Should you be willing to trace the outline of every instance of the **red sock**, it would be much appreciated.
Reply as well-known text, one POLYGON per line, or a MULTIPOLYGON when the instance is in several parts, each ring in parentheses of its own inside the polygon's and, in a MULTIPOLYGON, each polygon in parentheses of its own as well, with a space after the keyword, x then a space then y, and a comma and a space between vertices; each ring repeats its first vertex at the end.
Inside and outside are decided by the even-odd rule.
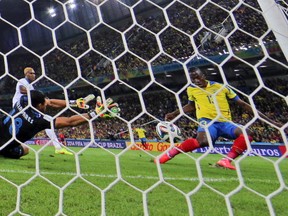
POLYGON ((200 146, 197 140, 193 138, 190 138, 186 140, 180 144, 178 148, 173 148, 168 152, 168 156, 172 158, 173 157, 178 154, 182 152, 177 149, 183 150, 181 151, 185 152, 189 152, 194 150, 200 147, 200 146))
MULTIPOLYGON (((227 155, 229 158, 234 159, 236 158, 244 152, 247 148, 247 147, 244 135, 242 134, 237 138, 235 139, 231 149, 229 153, 227 155)), ((248 136, 249 141, 251 142, 254 139, 250 136, 248 136)))

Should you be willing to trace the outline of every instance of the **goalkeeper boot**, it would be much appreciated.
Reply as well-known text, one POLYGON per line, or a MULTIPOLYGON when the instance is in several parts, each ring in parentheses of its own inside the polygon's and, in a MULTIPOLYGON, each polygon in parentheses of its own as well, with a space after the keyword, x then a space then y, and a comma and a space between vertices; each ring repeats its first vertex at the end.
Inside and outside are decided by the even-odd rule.
MULTIPOLYGON (((160 164, 164 164, 165 163, 171 159, 173 159, 166 153, 164 154, 159 158, 159 162, 160 164)), ((154 161, 154 163, 157 163, 157 159, 158 161, 157 157, 154 161)))
POLYGON ((73 155, 73 153, 69 152, 67 149, 63 148, 59 149, 61 150, 55 150, 55 154, 60 154, 69 155, 73 155))
POLYGON ((230 160, 226 159, 228 158, 224 158, 220 160, 215 164, 219 167, 225 168, 227 169, 236 170, 236 166, 235 168, 231 163, 230 160))

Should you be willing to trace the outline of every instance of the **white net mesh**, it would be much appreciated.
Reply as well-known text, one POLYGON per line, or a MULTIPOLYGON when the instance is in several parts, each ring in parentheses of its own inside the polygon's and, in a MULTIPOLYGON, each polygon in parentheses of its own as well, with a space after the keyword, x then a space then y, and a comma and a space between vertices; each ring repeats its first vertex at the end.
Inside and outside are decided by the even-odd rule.
MULTIPOLYGON (((43 91, 51 98, 73 100, 90 94, 101 95, 104 100, 111 97, 118 102, 122 110, 119 118, 106 120, 97 119, 79 127, 65 128, 58 131, 65 134, 69 142, 78 147, 69 148, 75 156, 54 156, 44 134, 40 133, 35 137, 39 146, 30 146, 30 155, 16 161, 1 159, 1 192, 2 202, 0 212, 4 215, 184 215, 257 215, 287 215, 287 153, 288 144, 286 134, 288 110, 287 85, 288 58, 287 43, 287 1, 270 1, 234 0, 230 1, 214 0, 157 0, 153 1, 123 0, 13 0, 0 0, 0 60, 1 114, 7 114, 11 107, 11 101, 17 81, 23 77, 23 69, 28 66, 33 67, 36 72, 36 79, 33 83, 34 87, 43 91), (252 106, 255 115, 249 115, 237 107, 231 107, 234 122, 254 132, 254 142, 269 146, 273 143, 274 148, 260 149, 249 145, 246 153, 235 161, 236 172, 211 168, 207 164, 226 155, 229 150, 226 146, 213 147, 210 139, 210 148, 202 149, 200 153, 183 153, 168 164, 163 165, 150 163, 164 151, 173 147, 177 143, 158 143, 155 128, 157 122, 163 120, 166 113, 180 108, 180 114, 173 121, 181 130, 184 138, 195 137, 197 124, 195 114, 184 114, 181 106, 187 103, 186 89, 190 84, 188 69, 196 66, 206 71, 207 78, 227 85, 252 106), (145 128, 148 141, 145 150, 134 131, 135 126, 145 128), (257 109, 271 118, 283 123, 282 129, 276 127, 259 116, 257 109), (275 19, 281 23, 281 28, 275 23, 275 19)), ((59 111, 47 110, 54 117, 83 113, 83 111, 67 107, 59 111)), ((219 138, 219 142, 232 142, 219 138)))

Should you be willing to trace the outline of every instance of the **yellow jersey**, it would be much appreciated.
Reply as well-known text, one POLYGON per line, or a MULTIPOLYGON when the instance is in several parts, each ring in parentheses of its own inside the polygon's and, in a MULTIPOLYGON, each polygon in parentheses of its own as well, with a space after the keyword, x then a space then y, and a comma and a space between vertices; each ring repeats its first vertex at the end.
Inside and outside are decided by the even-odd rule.
POLYGON ((145 136, 146 130, 142 128, 137 128, 134 130, 138 133, 138 137, 141 139, 142 138, 147 138, 145 136))
POLYGON ((232 119, 230 107, 227 99, 238 100, 239 98, 235 92, 229 88, 224 86, 225 85, 212 81, 208 81, 208 85, 204 88, 199 88, 194 85, 190 85, 187 89, 188 101, 195 101, 196 115, 197 119, 205 118, 213 120, 217 117, 218 113, 220 114, 216 121, 225 122, 232 119), (216 110, 218 105, 219 111, 216 110))

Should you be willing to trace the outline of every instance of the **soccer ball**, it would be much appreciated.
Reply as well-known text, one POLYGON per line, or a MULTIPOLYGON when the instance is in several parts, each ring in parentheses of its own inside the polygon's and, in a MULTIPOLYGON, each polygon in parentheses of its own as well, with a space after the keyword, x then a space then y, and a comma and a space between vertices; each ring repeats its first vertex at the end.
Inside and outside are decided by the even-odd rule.
POLYGON ((170 136, 168 135, 170 134, 174 141, 181 140, 183 139, 181 135, 181 132, 179 128, 175 124, 165 121, 163 122, 159 122, 156 127, 156 132, 160 139, 165 141, 169 140, 170 136))

